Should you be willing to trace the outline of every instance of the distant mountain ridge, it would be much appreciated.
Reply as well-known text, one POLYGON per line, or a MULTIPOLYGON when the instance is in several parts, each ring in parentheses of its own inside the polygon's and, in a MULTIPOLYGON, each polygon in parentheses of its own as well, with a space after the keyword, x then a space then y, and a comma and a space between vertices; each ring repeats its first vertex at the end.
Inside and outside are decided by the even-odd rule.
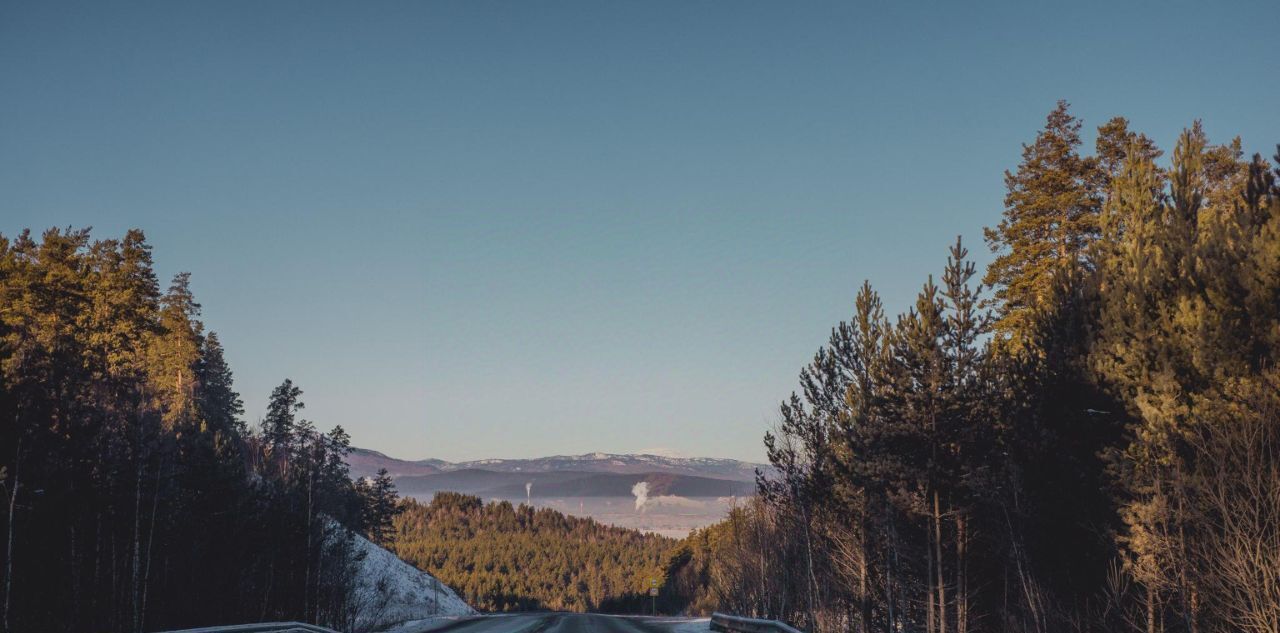
POLYGON ((502 499, 545 498, 633 497, 635 485, 643 482, 647 485, 645 494, 655 496, 673 496, 695 498, 748 496, 754 493, 754 483, 740 480, 656 472, 636 473, 618 473, 571 471, 522 472, 463 469, 426 475, 411 475, 394 478, 397 488, 404 495, 427 498, 438 492, 449 491, 476 495, 486 499, 502 499))
POLYGON ((523 459, 488 459, 459 462, 450 462, 436 459, 402 460, 368 449, 354 448, 347 459, 353 477, 371 476, 384 467, 394 478, 427 476, 460 471, 486 471, 496 473, 521 473, 525 474, 567 472, 578 473, 603 473, 621 475, 675 475, 740 482, 754 482, 756 469, 767 473, 773 469, 766 465, 730 459, 673 457, 647 454, 629 454, 593 453, 572 456, 564 455, 523 459))

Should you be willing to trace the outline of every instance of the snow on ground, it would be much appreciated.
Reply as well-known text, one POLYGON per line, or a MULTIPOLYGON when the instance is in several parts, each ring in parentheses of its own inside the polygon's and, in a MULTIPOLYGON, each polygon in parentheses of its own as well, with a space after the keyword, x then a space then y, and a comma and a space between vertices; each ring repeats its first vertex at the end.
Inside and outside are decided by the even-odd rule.
POLYGON ((672 629, 672 633, 704 633, 710 630, 710 618, 700 618, 681 622, 675 625, 672 629))
POLYGON ((364 558, 357 563, 355 600, 357 612, 355 631, 376 631, 412 620, 475 615, 476 611, 467 604, 451 589, 432 576, 404 562, 390 552, 355 534, 352 545, 357 556, 363 553, 364 558))
POLYGON ((441 616, 403 622, 385 630, 380 633, 427 633, 448 627, 458 622, 468 620, 482 620, 488 622, 495 622, 503 620, 512 621, 502 626, 504 633, 524 633, 537 627, 541 622, 544 613, 532 613, 518 612, 465 616, 441 616))
POLYGON ((436 616, 434 617, 405 621, 384 630, 384 633, 427 633, 450 625, 456 622, 470 618, 471 616, 436 616))
POLYGON ((670 633, 706 633, 710 631, 710 618, 693 618, 673 616, 628 616, 624 615, 614 617, 632 618, 637 619, 664 629, 670 633))

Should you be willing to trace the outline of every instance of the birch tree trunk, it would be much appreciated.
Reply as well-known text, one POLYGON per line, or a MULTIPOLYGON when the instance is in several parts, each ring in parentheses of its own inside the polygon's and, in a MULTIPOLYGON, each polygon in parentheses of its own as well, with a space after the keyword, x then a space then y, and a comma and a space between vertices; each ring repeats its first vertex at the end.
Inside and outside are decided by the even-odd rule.
POLYGON ((1157 633, 1156 611, 1156 598, 1154 590, 1148 586, 1146 594, 1147 620, 1147 633, 1157 633))
POLYGON ((807 565, 807 579, 809 587, 809 596, 808 605, 810 625, 812 629, 817 630, 816 611, 815 605, 817 584, 814 568, 811 533, 812 531, 810 510, 806 504, 802 502, 801 506, 805 525, 804 529, 807 565))

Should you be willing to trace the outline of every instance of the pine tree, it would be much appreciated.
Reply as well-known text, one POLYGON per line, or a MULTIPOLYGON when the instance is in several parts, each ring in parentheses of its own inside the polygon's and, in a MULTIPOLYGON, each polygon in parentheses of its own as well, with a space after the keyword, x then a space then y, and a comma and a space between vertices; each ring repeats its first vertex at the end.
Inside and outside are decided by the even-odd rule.
POLYGON ((859 623, 863 631, 871 631, 875 604, 872 594, 872 567, 877 564, 872 531, 873 512, 882 515, 887 504, 884 489, 873 476, 866 476, 870 456, 865 439, 876 419, 876 373, 883 358, 884 342, 888 325, 885 319, 881 298, 865 280, 855 299, 855 312, 850 322, 842 322, 833 330, 830 346, 848 385, 845 391, 845 411, 834 420, 833 454, 834 484, 846 515, 857 518, 851 521, 852 551, 847 555, 856 587, 859 623))
POLYGON ((201 416, 214 431, 225 434, 232 433, 243 435, 246 431, 243 419, 244 410, 240 395, 234 390, 232 372, 225 359, 224 351, 217 333, 211 331, 203 340, 197 376, 200 385, 199 408, 201 416))
POLYGON ((262 438, 269 458, 282 459, 288 455, 295 435, 295 420, 297 413, 306 406, 300 399, 303 391, 288 378, 273 390, 269 401, 267 414, 262 423, 262 438))
POLYGON ((154 390, 154 407, 161 411, 165 425, 170 428, 181 425, 189 426, 195 422, 197 414, 196 394, 198 390, 197 374, 204 326, 198 319, 201 309, 190 289, 190 274, 185 272, 176 274, 168 291, 161 300, 161 309, 159 313, 159 330, 150 340, 147 364, 154 390))
POLYGON ((1157 148, 1153 141, 1144 135, 1130 130, 1128 120, 1123 117, 1115 117, 1097 129, 1094 160, 1096 167, 1094 188, 1100 192, 1106 192, 1112 180, 1119 172, 1128 156, 1133 154, 1138 157, 1153 161, 1161 156, 1162 152, 1157 148))
POLYGON ((953 580, 956 633, 967 633, 970 622, 969 551, 974 529, 972 518, 978 514, 979 499, 986 495, 992 481, 992 462, 995 456, 994 421, 999 415, 991 387, 987 348, 983 341, 989 330, 990 316, 982 307, 982 285, 972 285, 977 266, 968 259, 968 252, 958 236, 956 242, 951 248, 944 273, 942 294, 946 303, 945 330, 942 339, 949 377, 945 395, 944 477, 952 481, 950 496, 954 561, 953 580))
POLYGON ((399 497, 392 479, 385 468, 381 468, 367 485, 366 512, 366 527, 370 540, 381 545, 388 543, 394 533, 394 518, 404 510, 398 503, 399 497))
POLYGON ((1030 314, 1047 296, 1055 269, 1068 262, 1084 262, 1086 248, 1100 234, 1099 215, 1102 200, 1095 161, 1079 156, 1081 122, 1069 113, 1067 102, 1059 101, 1057 107, 1048 115, 1045 126, 1032 144, 1023 146, 1022 161, 1015 173, 1005 173, 1006 190, 1004 217, 996 227, 984 230, 987 242, 997 256, 988 269, 983 283, 994 287, 1000 313, 994 327, 1001 341, 1016 349, 1021 346, 1028 331, 1030 314))

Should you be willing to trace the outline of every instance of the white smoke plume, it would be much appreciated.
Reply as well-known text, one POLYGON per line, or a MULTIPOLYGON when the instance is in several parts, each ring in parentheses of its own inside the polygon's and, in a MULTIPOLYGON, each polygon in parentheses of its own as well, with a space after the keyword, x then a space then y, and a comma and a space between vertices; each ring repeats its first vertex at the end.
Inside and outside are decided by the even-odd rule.
POLYGON ((635 506, 636 511, 642 511, 648 501, 648 484, 649 483, 642 481, 635 484, 630 492, 636 497, 635 506))
POLYGON ((533 483, 531 482, 526 482, 525 486, 526 490, 526 494, 527 502, 531 503, 531 491, 533 483))

